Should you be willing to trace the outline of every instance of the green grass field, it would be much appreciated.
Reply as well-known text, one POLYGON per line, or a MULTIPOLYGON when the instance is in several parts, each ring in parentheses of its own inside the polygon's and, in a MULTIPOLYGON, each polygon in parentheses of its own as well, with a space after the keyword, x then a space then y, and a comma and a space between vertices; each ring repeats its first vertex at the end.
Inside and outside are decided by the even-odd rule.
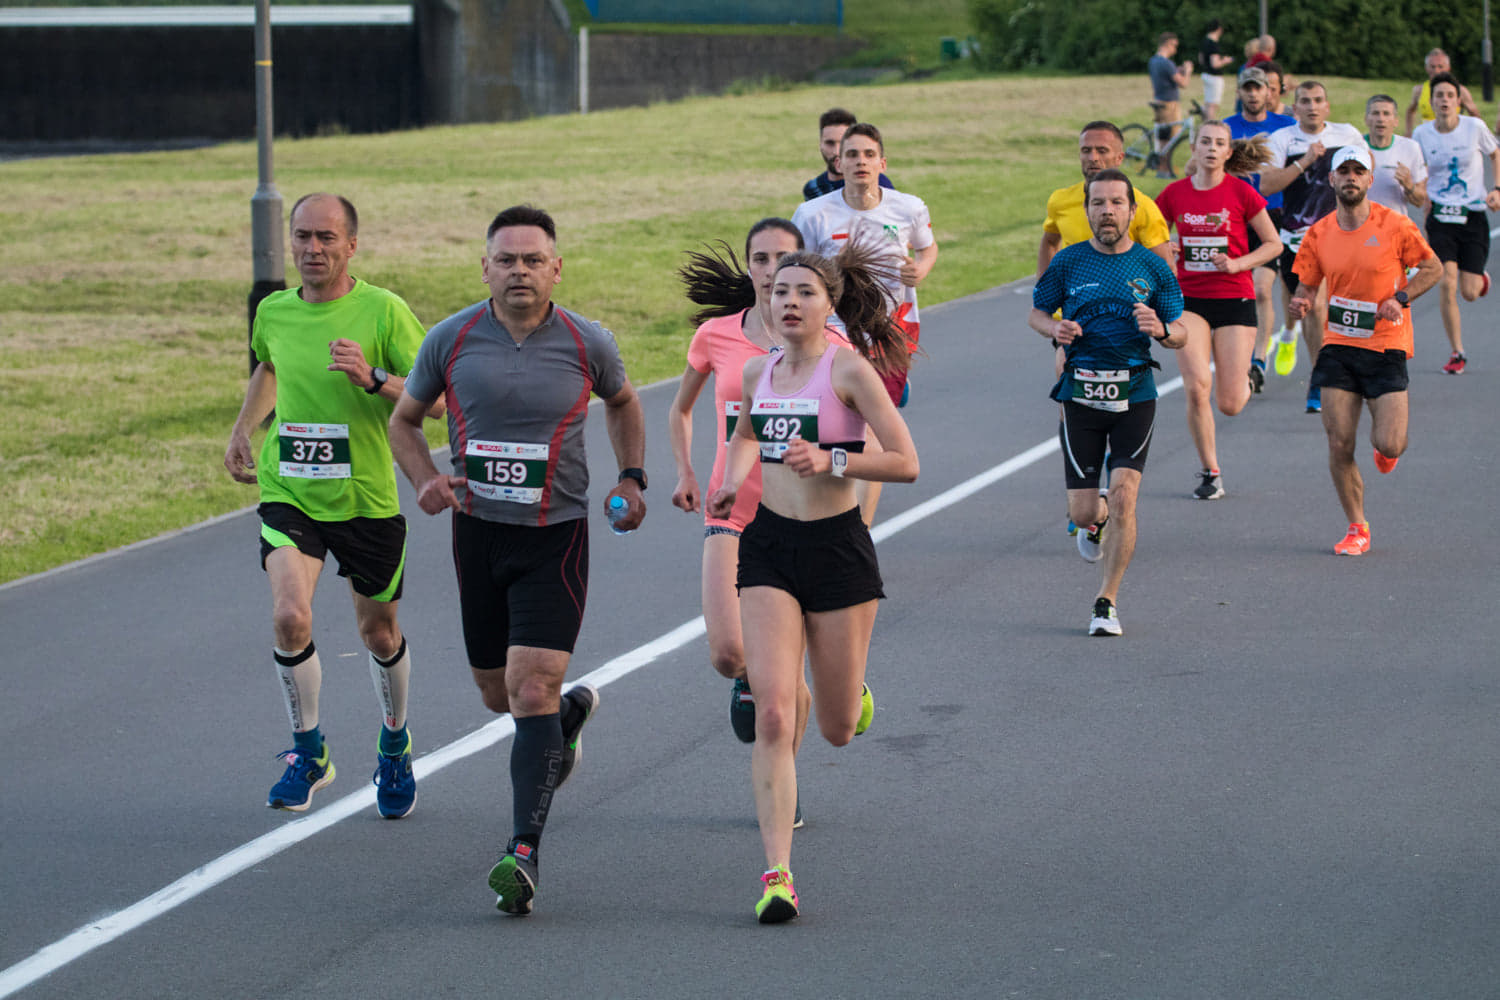
MULTIPOLYGON (((764 215, 791 215, 802 183, 817 170, 815 116, 837 102, 881 126, 887 138, 890 176, 928 202, 942 253, 921 295, 929 305, 1030 274, 1046 195, 1076 179, 1075 129, 1087 119, 1145 120, 1145 78, 1007 78, 855 88, 808 87, 503 124, 441 128, 377 136, 339 136, 278 143, 277 184, 287 202, 310 190, 336 190, 355 200, 362 220, 355 274, 400 292, 427 325, 484 295, 478 264, 485 224, 499 208, 522 201, 548 208, 558 219, 565 277, 556 297, 616 330, 637 385, 680 374, 691 329, 674 272, 685 250, 718 238, 740 246, 747 226, 764 215)), ((9 196, 0 212, 0 511, 0 582, 253 504, 255 490, 232 483, 221 464, 226 435, 240 404, 247 367, 246 297, 251 282, 249 200, 256 186, 254 145, 242 142, 193 151, 0 163, 0 184, 9 196)), ((1358 121, 1367 94, 1399 85, 1329 80, 1338 119, 1358 121)), ((665 449, 663 428, 651 427, 652 453, 665 449)))

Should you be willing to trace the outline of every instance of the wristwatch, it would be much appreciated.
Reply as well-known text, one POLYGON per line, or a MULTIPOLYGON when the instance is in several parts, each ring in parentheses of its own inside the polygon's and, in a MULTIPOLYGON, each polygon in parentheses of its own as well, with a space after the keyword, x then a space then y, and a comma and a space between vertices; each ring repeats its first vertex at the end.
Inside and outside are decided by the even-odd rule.
POLYGON ((372 385, 364 390, 368 394, 377 395, 385 385, 389 377, 388 372, 380 367, 373 367, 371 371, 372 385))
POLYGON ((1393 297, 1402 308, 1409 308, 1409 296, 1405 289, 1396 291, 1393 297))
POLYGON ((620 472, 618 477, 617 482, 622 482, 628 478, 635 480, 643 491, 647 489, 647 479, 646 474, 643 469, 637 467, 625 468, 620 472))
POLYGON ((848 463, 848 453, 846 449, 836 447, 831 449, 831 474, 837 478, 843 478, 846 472, 848 463))

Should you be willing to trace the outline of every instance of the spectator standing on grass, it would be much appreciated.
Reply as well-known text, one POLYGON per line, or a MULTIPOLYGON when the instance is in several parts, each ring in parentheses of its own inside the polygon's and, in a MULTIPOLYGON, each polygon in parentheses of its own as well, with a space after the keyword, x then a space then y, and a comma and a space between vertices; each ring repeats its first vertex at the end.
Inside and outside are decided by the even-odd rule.
MULTIPOLYGON (((1179 66, 1173 62, 1179 43, 1178 35, 1169 31, 1159 35, 1157 50, 1148 62, 1148 69, 1152 90, 1151 106, 1156 127, 1153 131, 1153 148, 1158 154, 1168 144, 1178 128, 1181 117, 1180 89, 1187 85, 1191 77, 1193 67, 1191 61, 1185 61, 1179 66)), ((1169 164, 1164 168, 1158 163, 1157 177, 1173 177, 1169 164)))

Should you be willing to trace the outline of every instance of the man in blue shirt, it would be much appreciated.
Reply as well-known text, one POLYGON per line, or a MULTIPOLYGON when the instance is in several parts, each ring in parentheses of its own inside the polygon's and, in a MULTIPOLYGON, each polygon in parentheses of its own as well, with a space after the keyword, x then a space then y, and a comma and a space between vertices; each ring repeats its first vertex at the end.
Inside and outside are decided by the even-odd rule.
MULTIPOLYGON (((1295 117, 1274 112, 1279 100, 1279 70, 1277 66, 1277 89, 1273 90, 1267 68, 1275 64, 1264 63, 1243 69, 1239 75, 1239 95, 1242 111, 1225 119, 1233 139, 1242 139, 1274 132, 1283 127, 1295 124, 1295 117)), ((1254 270, 1253 277, 1256 293, 1258 325, 1256 345, 1249 374, 1252 391, 1258 394, 1263 389, 1269 347, 1275 324, 1274 290, 1279 261, 1273 261, 1254 270)), ((1280 230, 1282 211, 1282 192, 1266 195, 1267 210, 1273 224, 1280 230)), ((1257 173, 1244 178, 1259 190, 1261 176, 1257 173)), ((1258 239, 1251 233, 1251 249, 1258 245, 1258 239)))
POLYGON ((1135 505, 1153 428, 1156 393, 1150 349, 1152 339, 1174 350, 1187 342, 1182 293, 1169 265, 1127 235, 1136 207, 1133 187, 1125 174, 1109 168, 1094 175, 1086 184, 1085 197, 1092 238, 1059 250, 1035 286, 1028 325, 1065 348, 1067 363, 1050 396, 1062 404, 1063 418, 1060 430, 1070 519, 1082 527, 1076 541, 1085 561, 1104 561, 1101 586, 1095 600, 1089 634, 1118 636, 1123 632, 1114 606, 1117 593, 1134 550, 1136 534, 1135 505), (1110 474, 1107 500, 1097 492, 1107 454, 1110 474))

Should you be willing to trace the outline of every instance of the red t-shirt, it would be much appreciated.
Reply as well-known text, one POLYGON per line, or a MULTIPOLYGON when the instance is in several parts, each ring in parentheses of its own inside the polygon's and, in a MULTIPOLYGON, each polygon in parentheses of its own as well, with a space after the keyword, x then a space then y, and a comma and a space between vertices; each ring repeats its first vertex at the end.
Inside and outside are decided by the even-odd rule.
POLYGON ((1249 253, 1249 221, 1266 208, 1266 201, 1249 183, 1237 177, 1226 176, 1216 187, 1205 190, 1196 189, 1190 177, 1179 180, 1167 186, 1155 200, 1169 224, 1176 229, 1181 247, 1177 263, 1177 276, 1184 297, 1223 299, 1256 297, 1250 270, 1230 275, 1217 271, 1210 260, 1215 253, 1223 253, 1233 259, 1249 253))

